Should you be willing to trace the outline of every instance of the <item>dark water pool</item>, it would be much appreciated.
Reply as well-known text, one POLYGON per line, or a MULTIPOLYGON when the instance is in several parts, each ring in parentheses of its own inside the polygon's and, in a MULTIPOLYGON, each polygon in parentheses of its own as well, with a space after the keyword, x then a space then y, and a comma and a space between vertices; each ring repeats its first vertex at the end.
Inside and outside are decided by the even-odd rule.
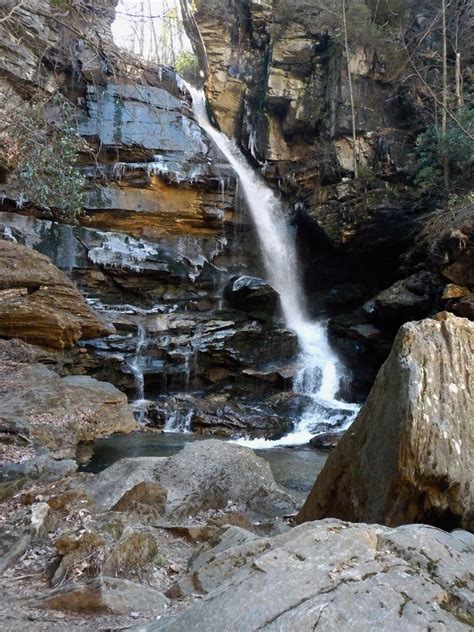
MULTIPOLYGON (((209 439, 210 437, 192 434, 158 433, 138 432, 130 435, 119 435, 97 440, 93 446, 93 455, 89 462, 81 467, 82 471, 97 473, 109 466, 119 459, 129 457, 156 456, 163 457, 170 456, 180 451, 187 443, 209 439)), ((327 454, 308 447, 297 447, 293 448, 275 448, 255 451, 258 455, 264 458, 269 462, 276 480, 281 486, 287 489, 301 501, 305 498, 327 458, 327 454)))

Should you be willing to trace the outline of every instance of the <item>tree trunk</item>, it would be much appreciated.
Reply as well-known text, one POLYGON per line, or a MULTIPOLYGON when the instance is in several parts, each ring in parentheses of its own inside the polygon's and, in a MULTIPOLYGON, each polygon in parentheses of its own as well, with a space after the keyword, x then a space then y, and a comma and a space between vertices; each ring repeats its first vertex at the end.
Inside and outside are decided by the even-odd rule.
POLYGON ((354 100, 350 62, 350 55, 349 51, 348 38, 346 14, 346 0, 342 0, 342 22, 344 38, 344 43, 347 62, 348 80, 351 107, 352 129, 353 152, 354 176, 356 179, 358 176, 357 141, 356 128, 356 121, 354 100))
POLYGON ((442 97, 443 109, 442 116, 441 133, 443 156, 443 163, 444 183, 446 190, 449 190, 450 179, 449 168, 449 163, 446 149, 447 121, 448 97, 448 82, 447 59, 447 32, 446 9, 446 0, 441 0, 442 4, 442 36, 443 40, 442 44, 443 48, 443 86, 442 97))
POLYGON ((458 51, 456 54, 455 81, 456 87, 456 103, 458 111, 462 107, 463 103, 462 86, 462 82, 461 59, 461 55, 458 51))
POLYGON ((152 10, 151 1, 152 0, 148 0, 148 10, 150 18, 151 36, 151 41, 149 59, 159 64, 161 57, 159 47, 159 42, 152 10), (154 56, 153 53, 153 48, 154 50, 154 56))

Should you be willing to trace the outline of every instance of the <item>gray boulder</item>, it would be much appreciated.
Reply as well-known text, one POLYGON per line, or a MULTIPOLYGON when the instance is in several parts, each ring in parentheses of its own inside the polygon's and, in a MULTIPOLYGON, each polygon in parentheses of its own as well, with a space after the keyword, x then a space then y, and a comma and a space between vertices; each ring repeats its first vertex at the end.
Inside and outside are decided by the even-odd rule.
POLYGON ((377 522, 392 526, 412 522, 423 522, 449 529, 460 526, 474 531, 474 323, 443 312, 438 318, 408 323, 400 329, 389 357, 381 369, 370 394, 357 419, 330 455, 297 519, 298 522, 332 517, 359 522, 377 522))
POLYGON ((0 368, 0 377, 5 383, 0 404, 0 426, 19 427, 36 444, 55 450, 75 447, 78 443, 88 441, 117 432, 130 433, 138 428, 126 396, 111 384, 99 381, 87 376, 71 376, 62 378, 42 364, 19 364, 0 368))
POLYGON ((269 463, 256 455, 251 449, 217 440, 209 440, 189 444, 179 453, 169 458, 147 457, 120 460, 102 472, 89 484, 88 493, 106 510, 112 509, 128 491, 143 481, 158 481, 167 492, 164 518, 169 521, 186 519, 202 512, 234 509, 258 518, 280 516, 293 513, 296 507, 294 501, 276 485, 269 463))
POLYGON ((194 632, 252 632, 258 630, 289 632, 309 632, 314 630, 346 632, 385 632, 446 630, 463 632, 472 629, 474 609, 472 600, 474 552, 474 537, 467 533, 450 535, 434 528, 420 525, 404 526, 394 530, 377 525, 356 525, 333 520, 305 524, 274 538, 239 538, 233 528, 217 542, 212 555, 198 556, 191 565, 190 572, 194 587, 200 587, 205 596, 182 612, 137 628, 142 632, 174 631, 194 632))
POLYGON ((396 282, 391 286, 381 292, 370 302, 366 306, 366 310, 374 321, 384 327, 398 327, 410 320, 426 317, 435 306, 437 298, 441 297, 443 282, 438 276, 429 272, 423 271, 414 274, 407 278, 396 282))

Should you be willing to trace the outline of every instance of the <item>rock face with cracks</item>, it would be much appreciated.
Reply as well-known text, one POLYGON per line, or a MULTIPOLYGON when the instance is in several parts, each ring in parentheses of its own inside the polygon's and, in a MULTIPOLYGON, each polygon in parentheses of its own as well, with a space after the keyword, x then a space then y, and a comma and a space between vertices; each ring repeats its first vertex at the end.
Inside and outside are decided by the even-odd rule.
POLYGON ((272 538, 237 538, 234 527, 229 528, 214 545, 207 555, 198 555, 191 564, 190 573, 195 589, 199 587, 204 596, 185 611, 138 628, 142 632, 174 631, 249 632, 258 630, 303 632, 316 630, 346 632, 357 630, 395 632, 405 629, 415 632, 433 630, 468 631, 474 623, 472 597, 472 565, 474 561, 474 539, 471 534, 460 531, 451 535, 430 527, 419 525, 402 526, 394 530, 378 525, 355 525, 333 520, 303 524, 288 533, 272 538), (249 596, 254 596, 249 608, 249 596))
POLYGON ((298 522, 331 517, 360 522, 378 522, 393 526, 410 522, 425 522, 448 528, 461 526, 472 531, 474 527, 474 430, 472 422, 474 415, 474 326, 472 322, 443 312, 438 318, 408 323, 400 329, 389 357, 381 369, 367 401, 357 419, 330 456, 297 518, 298 522))

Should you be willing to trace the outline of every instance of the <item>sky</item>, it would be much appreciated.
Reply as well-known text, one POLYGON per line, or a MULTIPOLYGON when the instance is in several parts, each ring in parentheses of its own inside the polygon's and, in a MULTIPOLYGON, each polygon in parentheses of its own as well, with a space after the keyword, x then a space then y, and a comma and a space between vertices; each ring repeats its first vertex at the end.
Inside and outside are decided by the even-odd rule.
POLYGON ((120 46, 138 54, 142 54, 147 59, 157 60, 163 63, 172 65, 177 55, 183 50, 192 50, 180 22, 179 0, 120 0, 117 9, 117 18, 112 27, 115 41, 120 46), (173 19, 173 10, 175 10, 179 20, 173 19))

